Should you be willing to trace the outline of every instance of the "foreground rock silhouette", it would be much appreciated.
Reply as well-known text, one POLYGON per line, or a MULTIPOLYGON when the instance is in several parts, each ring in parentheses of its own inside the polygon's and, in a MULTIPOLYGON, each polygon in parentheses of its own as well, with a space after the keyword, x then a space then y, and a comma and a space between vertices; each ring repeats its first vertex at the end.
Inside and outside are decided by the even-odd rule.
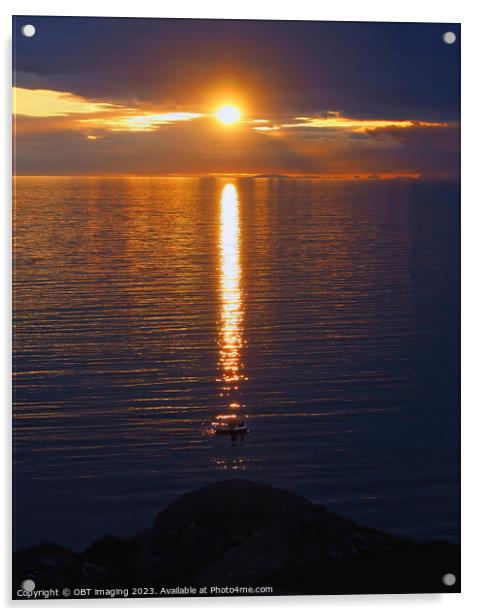
POLYGON ((442 579, 446 573, 454 573, 459 580, 460 552, 459 547, 443 542, 418 543, 401 539, 356 524, 294 494, 265 485, 245 480, 227 480, 211 484, 202 489, 181 496, 157 515, 152 528, 127 541, 107 536, 95 542, 81 555, 54 544, 43 544, 14 554, 14 593, 24 579, 33 579, 39 589, 54 586, 105 588, 145 586, 158 588, 184 586, 202 587, 273 586, 273 594, 317 594, 407 592, 459 592, 459 581, 453 587, 443 586, 442 579))

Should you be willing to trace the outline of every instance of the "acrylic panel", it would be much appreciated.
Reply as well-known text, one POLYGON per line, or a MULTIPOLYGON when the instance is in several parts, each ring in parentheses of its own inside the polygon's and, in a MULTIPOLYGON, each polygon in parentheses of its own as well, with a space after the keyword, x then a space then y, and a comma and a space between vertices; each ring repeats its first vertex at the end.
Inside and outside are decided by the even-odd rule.
POLYGON ((13 19, 13 129, 14 133, 13 276, 13 597, 19 600, 199 596, 460 592, 459 219, 459 140, 460 24, 98 18, 21 16, 13 19))

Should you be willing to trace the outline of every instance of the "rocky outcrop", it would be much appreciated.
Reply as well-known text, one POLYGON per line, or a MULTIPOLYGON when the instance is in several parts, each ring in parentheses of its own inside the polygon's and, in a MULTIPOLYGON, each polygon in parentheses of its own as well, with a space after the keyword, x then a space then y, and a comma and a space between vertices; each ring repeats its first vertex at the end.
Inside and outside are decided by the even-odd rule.
POLYGON ((440 542, 425 544, 401 540, 381 532, 360 526, 296 495, 266 485, 244 480, 228 480, 211 484, 200 490, 183 495, 157 515, 152 528, 126 542, 109 536, 96 541, 82 554, 75 554, 51 543, 17 553, 14 557, 14 587, 27 578, 34 579, 39 586, 51 584, 56 575, 59 585, 119 586, 130 587, 137 585, 160 586, 190 585, 198 587, 273 585, 275 594, 385 592, 441 592, 459 589, 442 586, 442 577, 446 572, 459 572, 459 548, 440 542))
POLYGON ((157 515, 153 529, 143 539, 136 566, 138 578, 154 584, 173 579, 201 585, 214 585, 220 578, 227 584, 254 584, 273 576, 287 567, 298 567, 314 561, 342 560, 354 558, 362 550, 387 550, 395 541, 392 537, 360 527, 294 494, 250 481, 232 480, 212 484, 198 491, 189 493, 179 498, 166 509, 157 515))
POLYGON ((13 584, 14 590, 18 589, 21 585, 23 580, 29 579, 33 580, 43 587, 67 585, 72 578, 76 577, 79 560, 78 555, 74 552, 54 543, 43 543, 13 554, 13 584))

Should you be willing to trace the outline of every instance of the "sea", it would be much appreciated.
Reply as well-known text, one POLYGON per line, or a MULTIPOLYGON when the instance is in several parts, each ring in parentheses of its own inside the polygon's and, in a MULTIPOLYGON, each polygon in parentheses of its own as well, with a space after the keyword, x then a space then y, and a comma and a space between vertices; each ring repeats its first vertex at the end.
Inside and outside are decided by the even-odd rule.
POLYGON ((224 177, 17 177, 14 182, 13 361, 13 428, 14 550, 49 540, 79 550, 107 532, 126 539, 152 524, 155 514, 183 493, 222 479, 241 478, 266 483, 301 495, 363 525, 414 539, 459 541, 459 328, 459 187, 455 183, 414 180, 325 180, 310 178, 224 177), (243 414, 249 430, 244 439, 212 434, 211 419, 218 414, 243 414))

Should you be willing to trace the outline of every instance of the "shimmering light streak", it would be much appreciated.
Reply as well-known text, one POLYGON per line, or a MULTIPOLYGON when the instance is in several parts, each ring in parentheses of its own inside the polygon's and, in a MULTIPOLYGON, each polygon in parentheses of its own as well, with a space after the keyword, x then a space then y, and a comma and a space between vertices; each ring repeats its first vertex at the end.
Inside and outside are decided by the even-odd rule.
MULTIPOLYGON (((224 186, 221 198, 220 229, 219 245, 221 266, 220 271, 221 312, 220 329, 220 364, 222 373, 221 378, 226 393, 237 390, 239 380, 246 380, 242 370, 241 350, 244 345, 243 321, 244 311, 241 280, 239 206, 237 190, 234 184, 230 183, 224 186)), ((238 408, 239 404, 233 401, 230 408, 238 408)))

